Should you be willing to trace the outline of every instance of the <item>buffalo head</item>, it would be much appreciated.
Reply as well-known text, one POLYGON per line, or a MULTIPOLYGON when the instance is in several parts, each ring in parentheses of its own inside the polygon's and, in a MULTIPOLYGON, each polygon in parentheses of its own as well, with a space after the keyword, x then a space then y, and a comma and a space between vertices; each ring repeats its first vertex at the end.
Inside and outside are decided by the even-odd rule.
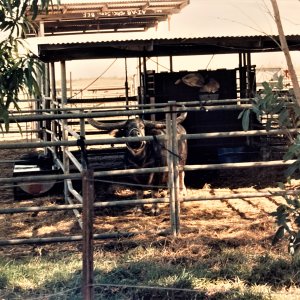
MULTIPOLYGON (((137 117, 126 121, 112 122, 103 122, 97 121, 91 117, 86 120, 94 127, 101 130, 107 130, 115 137, 143 137, 147 135, 157 135, 153 132, 166 129, 166 121, 156 121, 144 120, 139 117, 137 117)), ((126 143, 127 149, 130 151, 132 155, 138 155, 145 149, 146 141, 131 141, 126 143)), ((188 113, 184 112, 179 115, 176 120, 177 124, 182 123, 185 119, 188 113)))

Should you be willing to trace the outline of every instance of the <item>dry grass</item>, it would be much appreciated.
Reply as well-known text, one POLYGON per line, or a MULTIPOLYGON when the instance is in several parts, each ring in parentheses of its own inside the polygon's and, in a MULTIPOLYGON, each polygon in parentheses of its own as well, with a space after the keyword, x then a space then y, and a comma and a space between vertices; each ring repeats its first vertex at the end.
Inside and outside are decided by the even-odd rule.
MULTIPOLYGON (((132 207, 108 208, 95 211, 95 233, 127 231, 140 233, 133 237, 99 241, 95 241, 95 278, 97 299, 284 299, 288 295, 289 299, 299 299, 299 260, 293 260, 287 255, 284 242, 272 248, 271 242, 275 229, 274 219, 269 215, 284 200, 279 197, 220 200, 184 203, 181 210, 181 235, 175 239, 158 233, 170 227, 168 205, 161 206, 161 214, 155 217, 150 214, 150 207, 141 215, 136 213, 132 207)), ((62 244, 10 246, 0 248, 1 259, 0 294, 4 299, 44 297, 43 299, 80 299, 81 245, 73 243, 62 244), (53 296, 48 294, 59 293, 53 296)), ((58 236, 82 233, 72 212, 42 212, 37 214, 32 213, 8 215, 0 215, 0 239, 14 238, 58 236)), ((217 175, 207 178, 200 176, 199 180, 188 186, 188 195, 223 195, 277 190, 276 183, 281 177, 279 172, 274 169, 261 171, 224 171, 217 175)), ((20 201, 14 201, 12 188, 1 188, 1 207, 11 207, 45 205, 53 205, 63 200, 60 196, 48 196, 20 201)), ((98 184, 96 188, 98 200, 116 200, 131 197, 133 193, 128 189, 109 189, 107 185, 98 184)), ((0 151, 4 159, 15 159, 20 157, 24 150, 0 151)), ((12 163, 1 164, 2 177, 12 176, 12 163)))
MULTIPOLYGON (((169 209, 168 205, 161 205, 161 214, 152 217, 149 206, 143 214, 138 214, 131 206, 125 207, 106 208, 95 212, 94 227, 96 233, 127 231, 138 233, 134 237, 95 241, 95 299, 280 299, 300 299, 300 290, 299 259, 293 259, 287 254, 286 243, 282 242, 275 247, 270 244, 276 227, 270 214, 284 200, 280 197, 244 198, 184 203, 181 209, 181 235, 175 238, 159 234, 170 227, 169 209)), ((0 299, 81 299, 81 243, 62 243, 60 244, 11 246, 0 247, 0 299)), ((238 193, 246 193, 277 190, 276 182, 282 180, 282 169, 257 169, 255 170, 223 171, 218 174, 192 173, 189 177, 195 179, 188 184, 188 196, 232 195, 238 193)), ((82 234, 72 211, 61 211, 4 215, 0 215, 0 239, 61 236, 82 234)), ((61 195, 40 197, 16 201, 13 194, 13 187, 0 187, 0 207, 49 206, 64 202, 61 195)), ((134 197, 132 190, 118 186, 112 186, 97 182, 96 193, 98 201, 111 200, 117 201, 134 197)), ((0 150, 1 158, 1 177, 12 177, 13 164, 2 161, 20 158, 25 151, 16 147, 12 150, 0 150)), ((34 135, 17 134, 3 135, 3 140, 10 140, 16 144, 34 140, 34 135)), ((116 79, 116 81, 103 81, 95 83, 94 87, 121 86, 124 80, 116 79)), ((81 89, 88 85, 91 81, 74 82, 73 87, 81 89)), ((90 91, 89 97, 108 97, 90 91)))

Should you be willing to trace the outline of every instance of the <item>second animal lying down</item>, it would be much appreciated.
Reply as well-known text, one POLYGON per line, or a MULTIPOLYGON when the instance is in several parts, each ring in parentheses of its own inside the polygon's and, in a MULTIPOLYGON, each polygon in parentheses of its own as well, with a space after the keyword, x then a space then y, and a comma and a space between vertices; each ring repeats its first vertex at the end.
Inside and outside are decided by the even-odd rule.
MULTIPOLYGON (((167 157, 168 153, 166 141, 154 139, 153 141, 139 141, 126 143, 125 164, 125 168, 150 168, 167 166, 167 157)), ((109 123, 100 122, 90 118, 87 119, 90 124, 94 127, 101 130, 110 130, 115 137, 133 137, 156 136, 161 135, 166 133, 166 121, 154 121, 144 120, 138 117, 137 118, 119 122, 109 123)), ((159 186, 168 182, 168 173, 151 173, 149 174, 137 175, 133 176, 134 182, 141 185, 152 186, 159 186)), ((179 165, 182 167, 186 164, 187 156, 187 140, 178 140, 179 165)), ((177 128, 177 134, 186 134, 186 129, 180 124, 186 119, 187 113, 185 112, 179 115, 176 120, 177 128)), ((186 189, 184 181, 184 173, 183 168, 180 168, 179 175, 179 189, 181 194, 186 194, 186 189)), ((137 197, 142 199, 143 193, 143 189, 137 187, 137 197)), ((158 207, 155 203, 152 208, 152 214, 158 214, 158 207)), ((151 195, 155 195, 153 191, 151 195)))

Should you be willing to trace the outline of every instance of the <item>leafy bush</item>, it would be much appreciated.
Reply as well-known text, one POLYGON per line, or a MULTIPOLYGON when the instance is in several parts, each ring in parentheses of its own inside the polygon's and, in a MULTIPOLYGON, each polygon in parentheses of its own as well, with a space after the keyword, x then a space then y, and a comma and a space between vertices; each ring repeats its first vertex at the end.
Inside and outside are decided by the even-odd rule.
POLYGON ((273 238, 273 244, 276 244, 280 240, 287 234, 289 238, 289 242, 288 249, 289 253, 293 255, 300 253, 300 203, 298 195, 285 195, 286 203, 288 204, 282 204, 277 208, 276 212, 272 213, 273 216, 275 216, 278 228, 273 238))
MULTIPOLYGON (((38 97, 41 93, 37 81, 38 71, 42 71, 42 65, 30 50, 26 46, 24 39, 26 33, 32 27, 32 20, 34 20, 40 10, 46 10, 49 4, 50 0, 0 0, 0 30, 5 37, 3 40, 0 40, 0 117, 3 121, 5 125, 5 130, 9 131, 9 108, 12 106, 19 110, 18 102, 20 93, 28 93, 29 95, 38 97)), ((0 123, 1 130, 4 130, 2 124, 0 123)))
MULTIPOLYGON (((283 96, 281 92, 283 87, 283 79, 281 76, 275 86, 265 82, 263 84, 263 89, 262 93, 257 95, 253 100, 252 107, 247 109, 243 110, 239 116, 242 120, 243 130, 249 130, 249 117, 251 113, 254 113, 259 121, 266 116, 267 118, 265 125, 266 130, 273 128, 281 128, 289 147, 284 156, 284 160, 295 159, 297 160, 287 168, 286 175, 287 181, 293 175, 300 170, 300 134, 295 134, 292 129, 296 129, 299 125, 300 117, 300 108, 297 104, 293 95, 287 95, 283 96)), ((276 218, 278 228, 273 238, 273 244, 275 244, 287 235, 289 240, 289 253, 294 254, 300 253, 300 203, 298 194, 290 195, 287 192, 284 197, 287 203, 279 206, 276 211, 271 214, 276 218)), ((285 185, 280 183, 280 188, 285 189, 285 185)))

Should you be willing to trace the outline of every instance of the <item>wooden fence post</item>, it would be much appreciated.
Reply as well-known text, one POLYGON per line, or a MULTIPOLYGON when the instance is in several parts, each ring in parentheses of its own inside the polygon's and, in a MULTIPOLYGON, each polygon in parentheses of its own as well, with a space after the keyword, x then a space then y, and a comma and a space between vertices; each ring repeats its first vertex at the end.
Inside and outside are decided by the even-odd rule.
POLYGON ((92 169, 83 169, 82 173, 83 204, 82 218, 83 226, 82 232, 83 238, 83 245, 82 254, 83 266, 82 276, 83 280, 82 285, 82 292, 84 300, 94 300, 94 275, 93 270, 94 266, 93 255, 93 223, 94 207, 93 209, 94 201, 94 177, 92 169))

